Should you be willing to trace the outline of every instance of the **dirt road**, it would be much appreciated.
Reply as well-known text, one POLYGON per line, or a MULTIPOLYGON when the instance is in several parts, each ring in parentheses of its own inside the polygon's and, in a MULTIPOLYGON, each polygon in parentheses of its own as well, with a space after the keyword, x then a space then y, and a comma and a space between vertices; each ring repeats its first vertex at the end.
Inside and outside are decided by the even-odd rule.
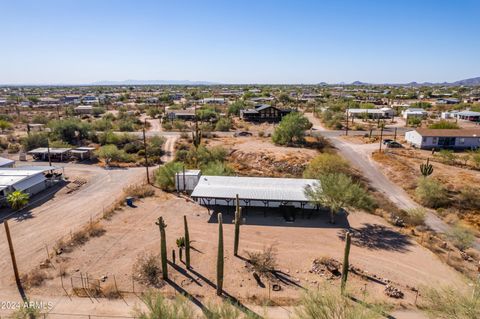
MULTIPOLYGON (((378 166, 372 158, 371 153, 379 147, 378 144, 354 144, 340 138, 338 134, 334 134, 324 128, 318 118, 314 117, 312 113, 305 114, 313 125, 313 129, 323 133, 328 132, 331 134, 321 134, 326 136, 335 148, 338 149, 339 153, 348 160, 370 181, 371 185, 383 194, 401 209, 407 209, 419 207, 401 187, 392 182, 383 174, 378 166)), ((431 210, 427 210, 426 224, 432 229, 437 232, 445 232, 451 228, 449 225, 444 222, 431 210)), ((480 250, 480 241, 477 240, 475 247, 480 250)))

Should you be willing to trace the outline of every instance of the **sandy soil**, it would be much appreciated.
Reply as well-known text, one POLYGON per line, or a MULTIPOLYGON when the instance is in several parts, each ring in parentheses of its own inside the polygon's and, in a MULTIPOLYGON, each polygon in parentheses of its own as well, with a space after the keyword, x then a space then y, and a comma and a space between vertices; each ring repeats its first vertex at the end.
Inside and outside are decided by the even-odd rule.
MULTIPOLYGON (((69 194, 67 187, 55 193, 53 189, 38 195, 42 198, 47 197, 43 201, 8 218, 15 249, 16 257, 20 272, 24 273, 37 266, 46 258, 46 246, 51 251, 56 241, 63 236, 68 236, 70 232, 79 228, 91 219, 100 216, 104 208, 110 206, 121 194, 123 188, 131 183, 138 183, 144 179, 144 169, 138 168, 111 170, 106 170, 92 165, 70 164, 65 164, 65 173, 69 180, 82 179, 88 182, 69 194)), ((7 296, 13 291, 17 294, 16 289, 3 289, 11 286, 13 273, 10 258, 1 258, 0 263, 0 297, 7 296)), ((0 255, 9 256, 7 242, 3 238, 0 243, 0 255)), ((0 231, 1 239, 5 236, 3 226, 0 231)))
MULTIPOLYGON (((361 289, 367 285, 367 298, 385 300, 410 308, 416 295, 407 288, 437 285, 463 285, 463 278, 452 269, 441 262, 430 252, 388 226, 381 218, 360 212, 350 214, 347 221, 339 216, 337 224, 333 226, 327 223, 327 218, 324 213, 314 214, 311 219, 297 217, 296 222, 287 224, 281 216, 271 211, 264 218, 263 213, 252 210, 245 215, 246 223, 241 228, 240 256, 245 257, 246 251, 259 250, 273 244, 277 250, 278 270, 283 271, 285 279, 281 291, 270 293, 274 304, 288 306, 295 302, 304 287, 314 287, 327 282, 323 277, 309 272, 314 259, 323 256, 333 257, 341 262, 344 244, 341 238, 347 223, 357 231, 351 251, 351 264, 382 278, 387 278, 406 293, 405 300, 395 301, 384 296, 382 285, 365 281, 354 275, 350 277, 349 286, 355 295, 362 297, 361 289)), ((218 227, 215 214, 209 215, 207 209, 185 199, 159 192, 157 196, 138 203, 138 208, 126 208, 104 224, 106 232, 102 237, 94 238, 71 253, 61 255, 55 262, 56 268, 65 267, 68 276, 63 280, 71 293, 70 277, 74 278, 74 285, 79 286, 79 275, 88 273, 91 279, 109 276, 105 283, 111 285, 114 275, 120 290, 137 292, 145 288, 138 284, 132 285, 132 266, 138 254, 145 251, 159 253, 159 232, 155 222, 158 216, 163 216, 167 224, 167 243, 170 260, 172 250, 176 248, 175 239, 183 235, 183 215, 187 215, 193 248, 192 255, 192 271, 185 271, 184 265, 177 260, 177 266, 169 266, 170 277, 175 284, 165 286, 162 290, 167 295, 172 295, 179 291, 185 291, 202 304, 215 297, 215 271, 218 227)), ((268 289, 259 287, 245 268, 245 261, 233 256, 233 237, 232 212, 224 214, 225 257, 225 291, 247 305, 261 304, 268 296, 268 289)), ((58 271, 52 269, 48 271, 53 279, 49 280, 40 288, 34 288, 30 292, 33 296, 38 295, 56 302, 55 309, 72 310, 75 304, 62 297, 61 286, 58 271)), ((9 275, 9 287, 13 290, 11 273, 9 275)), ((338 279, 326 283, 338 286, 338 279)))
POLYGON ((302 148, 285 147, 274 145, 268 137, 261 138, 259 137, 221 137, 208 140, 208 146, 221 146, 229 150, 230 154, 228 160, 238 175, 258 176, 285 177, 301 177, 303 171, 310 160, 318 154, 317 150, 302 148))

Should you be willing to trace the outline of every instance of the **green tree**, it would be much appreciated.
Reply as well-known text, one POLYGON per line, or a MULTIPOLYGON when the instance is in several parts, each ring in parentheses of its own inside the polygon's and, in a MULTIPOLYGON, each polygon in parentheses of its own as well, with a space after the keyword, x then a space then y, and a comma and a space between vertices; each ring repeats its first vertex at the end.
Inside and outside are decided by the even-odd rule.
POLYGON ((246 108, 245 104, 241 101, 237 101, 229 105, 228 110, 228 115, 234 115, 238 116, 240 114, 240 110, 242 110, 246 108))
POLYGON ((215 128, 216 131, 228 132, 231 128, 232 124, 230 119, 222 117, 217 122, 215 128))
POLYGON ((29 194, 23 192, 19 190, 17 190, 7 195, 7 201, 10 206, 13 210, 18 210, 22 208, 27 205, 30 197, 29 194))
POLYGON ((183 170, 184 164, 179 162, 170 162, 160 167, 154 172, 155 178, 155 182, 160 188, 164 190, 171 191, 175 190, 175 174, 183 170))
POLYGON ((342 173, 333 173, 320 176, 317 184, 312 187, 308 187, 304 190, 306 195, 312 203, 324 207, 328 207, 330 210, 330 221, 333 225, 335 221, 335 216, 339 211, 340 209, 348 207, 357 208, 370 208, 372 204, 372 200, 364 189, 358 183, 353 181, 352 178, 342 173))
POLYGON ((338 155, 336 154, 325 153, 321 153, 311 160, 307 166, 303 174, 303 178, 317 179, 321 176, 326 174, 337 173, 341 173, 348 174, 350 170, 348 162, 338 155))
POLYGON ((106 165, 108 166, 112 162, 129 162, 133 161, 133 157, 125 152, 124 150, 119 150, 116 145, 109 144, 101 147, 96 151, 96 154, 99 158, 104 160, 106 165))
POLYGON ((296 112, 292 112, 284 117, 276 128, 272 136, 273 142, 277 144, 284 145, 292 144, 294 142, 299 143, 304 141, 305 130, 309 129, 312 125, 304 115, 300 113, 296 112))

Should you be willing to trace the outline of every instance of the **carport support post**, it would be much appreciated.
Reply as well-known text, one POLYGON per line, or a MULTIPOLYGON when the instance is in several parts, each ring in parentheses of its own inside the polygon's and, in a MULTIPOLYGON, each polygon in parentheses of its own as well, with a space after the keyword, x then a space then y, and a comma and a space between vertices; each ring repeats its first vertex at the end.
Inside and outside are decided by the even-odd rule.
POLYGON ((47 149, 49 164, 49 166, 52 166, 51 161, 50 147, 49 144, 49 138, 47 138, 47 149))
POLYGON ((13 244, 11 238, 10 230, 8 224, 7 220, 4 220, 4 225, 10 252, 14 273, 16 283, 19 290, 19 291, 23 291, 21 284, 21 283, 17 266, 15 254, 13 244))
POLYGON ((223 289, 224 271, 224 253, 223 236, 223 232, 222 215, 220 212, 218 215, 218 241, 217 264, 217 285, 216 294, 221 297, 223 289))
POLYGON ((395 127, 394 132, 394 141, 396 141, 397 135, 397 127, 395 127))

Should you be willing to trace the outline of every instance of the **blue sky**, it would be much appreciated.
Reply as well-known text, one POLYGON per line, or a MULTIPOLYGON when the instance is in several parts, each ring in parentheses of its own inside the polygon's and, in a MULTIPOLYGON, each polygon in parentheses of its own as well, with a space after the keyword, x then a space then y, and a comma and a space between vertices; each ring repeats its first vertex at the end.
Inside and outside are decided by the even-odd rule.
POLYGON ((452 81, 480 75, 480 1, 476 0, 376 0, 299 1, 273 0, 240 1, 178 0, 163 1, 79 0, 0 0, 0 84, 87 83, 104 80, 199 80, 226 83, 317 83, 322 81, 333 83, 359 80, 367 82, 452 81))

